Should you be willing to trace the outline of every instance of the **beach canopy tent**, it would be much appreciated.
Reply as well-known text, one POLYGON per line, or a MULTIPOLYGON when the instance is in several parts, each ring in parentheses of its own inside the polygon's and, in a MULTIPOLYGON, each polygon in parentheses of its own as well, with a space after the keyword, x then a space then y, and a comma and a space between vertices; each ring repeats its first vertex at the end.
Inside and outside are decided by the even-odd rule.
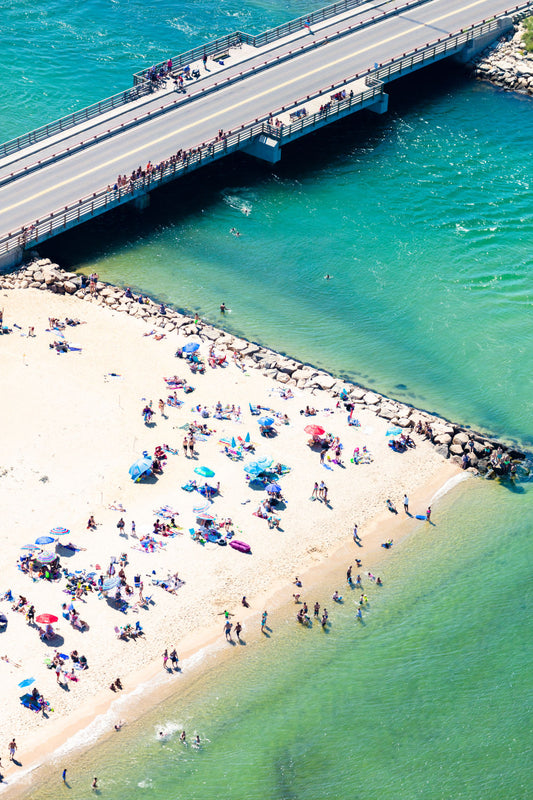
POLYGON ((274 424, 274 420, 272 417, 266 416, 262 416, 264 417, 261 417, 257 420, 258 424, 262 427, 270 427, 274 424))
POLYGON ((182 352, 185 353, 192 353, 196 352, 199 348, 200 346, 201 345, 195 342, 187 342, 182 348, 182 352))
POLYGON ((311 424, 311 425, 306 426, 304 429, 305 432, 313 436, 321 436, 325 433, 325 429, 324 429, 320 426, 311 424))
POLYGON ((151 473, 152 463, 152 459, 148 457, 142 457, 135 462, 129 469, 129 475, 133 481, 139 481, 142 477, 151 473))
POLYGON ((207 467, 203 466, 199 466, 194 469, 194 472, 199 475, 206 478, 210 478, 214 477, 215 473, 214 471, 207 467))

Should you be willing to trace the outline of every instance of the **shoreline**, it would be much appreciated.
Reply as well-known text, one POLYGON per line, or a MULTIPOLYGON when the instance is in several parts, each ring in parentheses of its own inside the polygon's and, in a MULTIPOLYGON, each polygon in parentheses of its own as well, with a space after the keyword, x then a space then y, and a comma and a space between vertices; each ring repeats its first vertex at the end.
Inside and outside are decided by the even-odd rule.
POLYGON ((470 62, 471 74, 478 80, 486 81, 497 87, 529 96, 533 96, 533 53, 526 53, 523 41, 523 36, 525 29, 523 22, 515 24, 513 30, 494 42, 486 48, 470 62))
MULTIPOLYGON (((262 555, 266 562, 266 566, 262 562, 261 569, 268 574, 277 574, 276 580, 273 585, 271 578, 269 578, 267 583, 257 584, 257 594, 254 598, 253 602, 254 608, 249 610, 246 615, 239 613, 239 619, 241 616, 244 622, 251 624, 254 619, 257 620, 260 613, 260 609, 264 602, 272 602, 277 609, 281 608, 287 601, 287 590, 292 585, 287 582, 290 574, 314 575, 319 573, 323 577, 325 573, 332 574, 332 570, 338 569, 340 565, 340 560, 346 558, 349 552, 354 550, 354 546, 351 540, 351 535, 345 532, 340 534, 335 530, 331 530, 333 524, 334 528, 342 527, 346 532, 353 523, 353 514, 357 513, 358 521, 362 534, 365 547, 365 559, 373 553, 380 553, 378 539, 383 539, 384 535, 381 525, 388 531, 395 530, 400 527, 404 519, 402 512, 399 513, 398 518, 392 519, 389 512, 381 510, 376 501, 377 495, 381 496, 381 502, 383 505, 383 498, 388 494, 391 496, 396 497, 399 492, 393 493, 400 474, 402 482, 399 486, 406 486, 405 480, 403 474, 404 469, 399 467, 400 461, 394 463, 395 458, 402 460, 404 456, 402 455, 395 456, 386 448, 380 450, 380 458, 385 459, 388 463, 389 457, 393 457, 390 463, 396 471, 388 476, 380 469, 376 476, 370 482, 366 481, 365 490, 369 495, 361 490, 360 497, 354 496, 349 498, 350 502, 340 506, 339 515, 334 517, 331 522, 322 521, 317 528, 314 540, 315 544, 310 543, 308 547, 298 550, 297 558, 295 558, 295 554, 290 551, 290 546, 286 545, 285 556, 286 560, 291 558, 294 560, 284 564, 285 569, 279 569, 280 564, 272 559, 269 562, 266 556, 268 549, 262 551, 262 555), (364 512, 360 511, 354 512, 352 506, 357 504, 358 500, 366 503, 367 507, 364 512), (372 485, 372 481, 380 481, 385 480, 384 485, 380 484, 379 489, 372 485), (396 477, 391 477, 391 475, 396 475, 396 477), (348 537, 349 541, 345 541, 348 537)), ((71 298, 53 290, 49 293, 45 291, 31 291, 37 287, 25 287, 22 286, 13 288, 23 289, 22 293, 15 291, 10 300, 8 295, 8 303, 5 305, 16 305, 21 314, 23 309, 26 314, 33 314, 36 308, 40 308, 41 318, 44 313, 43 302, 46 306, 46 315, 53 313, 58 313, 57 309, 67 310, 70 314, 75 310, 76 314, 91 317, 87 321, 92 325, 100 324, 100 319, 102 331, 106 331, 106 338, 110 331, 118 327, 125 330, 130 337, 134 332, 137 337, 143 329, 146 323, 154 324, 156 317, 160 323, 158 316, 157 307, 153 302, 148 308, 147 319, 132 319, 132 314, 117 314, 115 309, 103 309, 99 305, 110 305, 106 303, 91 302, 86 304, 80 302, 81 298, 77 297, 71 298), (14 302, 18 300, 18 305, 14 302)), ((27 736, 28 751, 24 748, 23 753, 27 752, 32 754, 29 758, 36 758, 41 765, 44 759, 45 766, 53 758, 55 753, 65 745, 65 738, 68 740, 86 730, 87 726, 92 723, 97 722, 100 715, 109 713, 112 706, 117 699, 116 695, 111 695, 108 690, 101 688, 95 692, 86 693, 85 700, 80 703, 74 712, 67 712, 63 719, 52 720, 50 724, 41 727, 35 732, 31 736, 27 736), (45 748, 42 747, 42 739, 46 736, 48 742, 45 748)), ((404 454, 406 456, 415 458, 413 464, 417 464, 416 469, 420 470, 423 466, 426 471, 424 479, 418 474, 418 482, 415 482, 412 489, 407 489, 416 502, 418 497, 424 496, 424 503, 421 505, 426 505, 428 501, 427 496, 430 491, 442 489, 442 476, 445 474, 450 477, 455 476, 459 479, 466 477, 471 470, 464 472, 458 469, 456 461, 453 459, 446 460, 441 453, 435 450, 432 443, 425 441, 419 441, 417 450, 404 454), (416 452, 423 451, 423 455, 416 452), (435 485, 435 480, 438 485, 435 485)), ((173 634, 179 642, 179 653, 181 659, 193 659, 204 653, 208 661, 210 652, 216 653, 216 659, 221 658, 221 651, 224 645, 220 631, 220 625, 213 622, 213 613, 211 610, 211 616, 201 616, 192 623, 189 621, 189 628, 180 633, 173 634), (206 618, 212 622, 208 625, 204 624, 206 618), (194 626, 190 628, 191 623, 194 626)), ((214 388, 216 393, 220 390, 227 391, 228 384, 226 380, 228 375, 232 375, 236 381, 241 379, 245 383, 251 384, 253 382, 256 387, 261 387, 261 391, 265 394, 268 390, 267 398, 271 396, 272 390, 267 388, 275 385, 275 379, 279 372, 269 367, 265 368, 263 364, 258 368, 256 363, 251 358, 247 363, 247 367, 250 371, 241 375, 237 367, 232 365, 223 370, 215 370, 208 372, 209 377, 214 381, 216 376, 223 375, 224 379, 221 384, 219 380, 218 388, 214 388), (262 374, 258 371, 261 370, 262 374)), ((326 376, 319 379, 326 384, 330 382, 329 388, 315 386, 312 378, 310 387, 308 378, 303 381, 303 385, 299 385, 299 380, 292 378, 281 382, 293 387, 296 394, 302 398, 301 403, 309 402, 315 404, 322 402, 331 402, 332 398, 338 395, 340 388, 340 384, 348 386, 352 391, 352 386, 343 382, 339 382, 324 373, 314 372, 314 377, 322 375, 326 376), (290 381, 294 381, 293 385, 290 381)), ((128 704, 128 696, 137 704, 137 711, 133 711, 133 718, 137 719, 139 715, 138 705, 139 707, 138 692, 140 687, 147 682, 151 681, 161 673, 161 667, 157 665, 158 661, 151 660, 149 664, 143 663, 140 667, 133 670, 127 674, 127 690, 128 694, 123 697, 128 704), (130 679, 133 683, 133 688, 129 685, 130 679)), ((381 425, 384 430, 389 425, 394 423, 395 418, 390 418, 377 412, 381 412, 385 403, 383 397, 378 407, 378 403, 373 402, 367 405, 365 401, 357 404, 357 415, 362 418, 363 432, 368 427, 370 431, 372 427, 368 422, 372 421, 381 425)), ((208 342, 215 341, 217 350, 221 350, 225 339, 226 343, 226 353, 231 352, 231 345, 237 344, 237 352, 244 352, 248 346, 254 348, 252 355, 258 352, 265 352, 270 353, 273 351, 265 351, 257 346, 251 345, 243 340, 238 340, 222 332, 218 332, 216 339, 213 340, 209 334, 217 329, 202 324, 199 338, 208 342), (242 341, 245 347, 240 346, 242 341), (221 346, 220 342, 221 338, 223 341, 221 346)), ((175 346, 173 342, 178 340, 173 337, 172 342, 168 339, 158 343, 151 339, 144 340, 140 340, 147 354, 148 361, 146 362, 153 369, 152 357, 155 362, 155 356, 154 349, 160 346, 165 348, 165 359, 172 357, 175 346)), ((150 691, 150 699, 146 701, 142 701, 143 710, 141 710, 141 716, 161 700, 155 698, 167 694, 174 690, 174 680, 167 681, 161 680, 153 693, 150 691), (147 704, 149 708, 143 708, 147 704)), ((92 498, 85 503, 92 510, 95 504, 97 506, 99 514, 103 514, 106 503, 104 501, 104 485, 96 481, 87 489, 84 485, 84 489, 92 498), (93 499, 99 495, 99 500, 93 499)), ((221 585, 220 590, 214 592, 208 595, 209 601, 221 608, 228 602, 234 602, 234 599, 230 601, 228 598, 235 597, 236 589, 229 591, 227 585, 221 585)), ((173 331, 168 330, 169 319, 164 321, 165 327, 159 328, 163 332, 176 333, 180 336, 185 333, 185 340, 196 332, 196 326, 190 318, 183 318, 186 320, 175 327, 173 331), (194 327, 194 330, 186 331, 180 329, 184 327, 189 328, 194 327)), ((139 405, 137 400, 133 403, 129 403, 128 408, 124 396, 118 393, 118 408, 120 409, 122 416, 126 417, 133 407, 139 405)), ((50 362, 50 367, 62 364, 62 359, 77 358, 75 354, 66 354, 61 356, 51 353, 50 358, 54 361, 50 362)), ((22 776, 19 778, 23 785, 26 780, 32 780, 37 770, 44 767, 30 765, 28 774, 29 778, 22 776)), ((31 366, 25 352, 22 356, 22 366, 17 366, 19 377, 22 378, 25 367, 31 366)), ((105 297, 102 292, 107 288, 111 294, 106 295, 115 299, 117 291, 121 296, 124 294, 122 290, 104 286, 104 289, 100 288, 101 297, 105 297)), ((339 420, 338 413, 331 411, 327 424, 338 423, 339 420)), ((20 354, 22 348, 27 349, 34 344, 27 340, 28 348, 15 337, 14 342, 19 342, 21 346, 17 348, 20 354)), ((135 436, 131 450, 137 449, 141 446, 139 436, 135 436)), ((164 646, 164 637, 161 641, 161 632, 157 633, 158 642, 155 646, 156 648, 164 646)), ((251 572, 248 585, 255 587, 254 579, 258 576, 251 572)), ((292 371, 291 376, 300 369, 302 365, 294 367, 298 362, 293 362, 291 366, 292 371)), ((44 285, 48 287, 57 285, 55 275, 50 283, 43 281, 44 285)), ((173 362, 173 367, 168 366, 166 369, 167 375, 176 368, 177 362, 173 362)), ((338 476, 345 482, 341 484, 347 490, 350 484, 346 482, 346 476, 338 476)), ((13 791, 17 791, 23 787, 18 780, 13 787, 13 791)), ((405 536, 409 535, 409 531, 406 530, 404 534, 395 534, 398 541, 405 536)), ((120 351, 120 340, 117 344, 117 351, 113 356, 117 358, 120 351)), ((98 343, 102 341, 102 333, 99 333, 94 343, 98 343)), ((361 470, 370 469, 363 466, 358 468, 357 478, 359 479, 361 470)), ((247 387, 247 396, 252 398, 252 402, 256 402, 257 398, 250 394, 247 387)), ((361 474, 362 484, 371 475, 361 474)), ((172 320, 183 315, 175 315, 173 311, 170 322, 172 326, 172 320)), ((57 513, 55 504, 51 515, 57 517, 57 513)), ((70 377, 73 382, 76 379, 77 375, 73 372, 70 377)), ((111 477, 117 480, 118 473, 112 472, 111 477)), ((112 497, 107 489, 106 494, 106 501, 112 497)), ((78 332, 85 333, 84 329, 76 329, 76 336, 78 332)), ((199 575, 203 573, 200 567, 200 573, 195 572, 197 581, 199 575)), ((107 685, 109 679, 104 676, 104 685, 107 685)), ((107 514, 107 520, 114 518, 112 514, 107 514)), ((192 675, 190 680, 197 680, 196 675, 192 675)), ((78 488, 76 497, 80 497, 80 489, 78 488)), ((161 612, 164 616, 165 612, 165 608, 161 608, 161 612)), ((63 273, 60 278, 65 282, 65 277, 63 273)), ((9 785, 3 789, 10 792, 9 785)), ((248 418, 247 423, 248 427, 252 424, 248 418)), ((130 508, 130 501, 127 499, 127 507, 130 508)), ((364 390, 364 396, 371 394, 364 390)), ((158 603, 163 600, 158 595, 158 603)), ((137 351, 134 360, 137 364, 137 351)), ((115 484, 113 483, 113 494, 115 491, 115 484)), ((192 556, 196 558, 198 550, 192 556)), ((144 626, 145 622, 145 615, 142 619, 144 626)), ((143 354, 139 352, 139 360, 143 354)), ((128 494, 133 498, 132 491, 128 494)), ((10 340, 2 340, 6 342, 9 344, 10 340)), ((253 391, 259 392, 260 390, 257 388, 253 391)), ((83 516, 85 512, 83 510, 80 515, 83 516)), ((214 549, 220 552, 220 547, 214 549)), ((193 395, 194 402, 197 395, 193 395)), ((255 567, 256 574, 259 567, 255 567)), ((133 393, 139 390, 134 388, 133 393)), ((46 267, 49 265, 45 264, 41 267, 46 267)), ((106 735, 104 730, 101 735, 106 735)), ((94 408, 90 404, 88 408, 94 408)), ((109 407, 105 410, 109 413, 109 407)), ((79 413, 83 414, 83 408, 79 413)), ((166 606, 170 610, 170 604, 166 606)), ((9 778, 12 774, 11 772, 7 777, 9 778)), ((152 504, 157 501, 151 500, 152 504)), ((360 436, 359 429, 356 430, 360 436)), ((375 431, 371 433, 374 437, 375 431)), ((17 447, 20 445, 17 440, 17 447)), ((60 520, 56 519, 55 524, 60 520)), ((207 558, 207 551, 204 557, 207 558)), ((13 313, 10 308, 9 313, 13 313)), ((26 320, 24 324, 29 324, 26 320)), ((74 397, 79 397, 75 393, 74 397)), ((28 537, 25 533, 23 537, 28 537)), ((254 554, 256 551, 254 544, 254 554)), ((27 731, 22 735, 27 735, 27 731)), ((134 347, 139 348, 138 344, 134 347)), ((14 368, 15 360, 12 365, 14 368)), ((127 546, 132 547, 131 543, 127 546)), ((1 288, 7 288, 5 285, 1 288)), ((179 363, 180 368, 183 365, 179 363)), ((108 628, 111 629, 110 623, 108 628)), ((68 291, 64 294, 68 295, 68 291)), ((118 336, 117 331, 114 332, 118 336)), ((143 384, 139 383, 139 387, 143 384)), ((291 412, 295 409, 291 408, 291 412)), ((125 452, 129 452, 128 448, 125 452)), ((315 510, 313 507, 313 515, 315 510)), ((188 567, 192 566, 188 563, 188 567)), ((163 632, 163 636, 167 635, 163 632)), ((245 589, 247 584, 244 584, 245 589)), ((211 399, 217 395, 215 394, 211 399)), ((192 580, 194 584, 194 577, 192 580)))
MULTIPOLYGON (((194 690, 194 685, 200 681, 205 671, 216 669, 220 664, 236 657, 239 651, 227 646, 218 627, 195 631, 190 636, 191 642, 184 640, 180 662, 188 662, 181 668, 200 667, 194 673, 181 671, 177 676, 163 675, 159 661, 154 661, 131 677, 134 688, 121 698, 109 697, 104 691, 69 719, 63 721, 58 731, 48 738, 44 747, 42 741, 32 744, 24 757, 31 762, 14 782, 0 787, 3 797, 29 797, 32 790, 31 781, 42 776, 46 779, 57 772, 56 762, 66 753, 79 760, 96 743, 101 743, 114 733, 114 721, 123 720, 125 725, 138 722, 175 694, 177 689, 194 690), (87 733, 96 727, 95 736, 88 740, 87 733), (143 691, 142 700, 138 694, 143 691)), ((317 594, 330 593, 335 585, 345 592, 345 566, 354 560, 355 555, 362 555, 364 566, 360 569, 366 574, 369 565, 365 563, 368 557, 383 563, 386 557, 381 549, 381 539, 393 538, 397 549, 412 535, 420 536, 425 525, 420 521, 414 530, 415 520, 400 514, 392 516, 387 512, 383 512, 370 520, 363 545, 359 548, 350 540, 341 544, 321 561, 300 573, 307 592, 313 591, 317 594)), ((249 609, 238 617, 244 621, 258 623, 254 637, 247 636, 247 645, 253 649, 261 640, 259 631, 260 608, 268 606, 270 620, 289 615, 298 607, 289 599, 294 585, 280 581, 267 596, 259 599, 257 609, 249 609)), ((427 496, 433 502, 446 494, 469 477, 448 463, 426 484, 413 493, 413 502, 427 502, 427 496)))

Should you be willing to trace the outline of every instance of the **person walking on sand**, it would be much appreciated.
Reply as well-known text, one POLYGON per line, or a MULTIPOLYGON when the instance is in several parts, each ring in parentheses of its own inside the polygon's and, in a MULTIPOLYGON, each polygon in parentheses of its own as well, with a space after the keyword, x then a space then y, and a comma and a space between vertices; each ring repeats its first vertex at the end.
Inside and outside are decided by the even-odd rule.
POLYGON ((268 614, 266 610, 265 610, 262 615, 261 626, 261 630, 263 633, 266 626, 268 614))
POLYGON ((165 402, 163 399, 159 399, 159 404, 158 402, 159 410, 161 415, 164 416, 165 406, 165 402))
POLYGON ((427 510, 426 511, 426 521, 429 522, 430 522, 431 516, 431 506, 428 506, 427 510))
POLYGON ((8 747, 10 760, 14 762, 14 759, 15 753, 17 749, 17 745, 14 737, 10 743, 9 743, 8 747))
POLYGON ((66 776, 67 770, 65 767, 62 772, 62 777, 63 783, 66 783, 66 776))
POLYGON ((241 641, 241 637, 240 636, 242 629, 240 622, 236 622, 235 627, 235 632, 238 640, 241 641))
POLYGON ((348 584, 351 585, 352 583, 352 565, 350 565, 347 571, 346 575, 348 584))
POLYGON ((231 631, 233 626, 231 622, 227 619, 224 625, 224 631, 226 639, 226 640, 230 641, 231 639, 231 631))
POLYGON ((170 659, 172 664, 172 668, 176 670, 178 667, 178 661, 179 661, 176 649, 175 648, 171 651, 170 655, 170 659))
POLYGON ((358 526, 355 522, 353 532, 353 537, 355 543, 356 541, 356 543, 361 540, 358 534, 358 526))
POLYGON ((314 500, 318 498, 319 487, 318 482, 315 482, 311 498, 312 499, 314 500))
POLYGON ((168 669, 167 665, 168 659, 168 649, 165 649, 164 653, 163 654, 163 667, 166 671, 168 669))
POLYGON ((407 494, 405 494, 404 497, 403 502, 404 510, 406 514, 409 514, 409 502, 407 494))

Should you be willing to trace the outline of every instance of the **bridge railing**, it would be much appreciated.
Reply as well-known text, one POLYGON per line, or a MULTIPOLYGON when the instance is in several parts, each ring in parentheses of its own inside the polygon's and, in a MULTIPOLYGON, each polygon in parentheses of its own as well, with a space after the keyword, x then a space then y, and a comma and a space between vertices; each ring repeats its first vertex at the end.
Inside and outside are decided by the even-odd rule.
MULTIPOLYGON (((243 43, 258 48, 285 37, 290 34, 302 30, 310 25, 327 20, 347 11, 362 5, 368 4, 369 0, 339 0, 339 2, 326 6, 305 16, 300 17, 275 27, 257 35, 251 35, 239 31, 188 51, 171 58, 173 71, 194 62, 201 60, 203 56, 222 55, 231 47, 237 47, 243 43)), ((147 80, 151 70, 159 71, 167 67, 168 59, 134 74, 134 84, 147 80)))
POLYGON ((35 144, 54 135, 98 116, 109 110, 122 106, 148 93, 151 88, 147 85, 140 84, 101 101, 20 136, 0 145, 0 158, 35 144))

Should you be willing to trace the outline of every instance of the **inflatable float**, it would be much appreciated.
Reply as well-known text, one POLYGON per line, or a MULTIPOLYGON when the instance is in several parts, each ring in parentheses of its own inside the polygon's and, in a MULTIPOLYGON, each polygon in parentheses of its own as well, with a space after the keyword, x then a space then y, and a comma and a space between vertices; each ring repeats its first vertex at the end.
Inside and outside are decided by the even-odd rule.
POLYGON ((251 549, 250 545, 242 541, 236 540, 231 540, 229 543, 232 548, 244 553, 250 553, 251 549))

